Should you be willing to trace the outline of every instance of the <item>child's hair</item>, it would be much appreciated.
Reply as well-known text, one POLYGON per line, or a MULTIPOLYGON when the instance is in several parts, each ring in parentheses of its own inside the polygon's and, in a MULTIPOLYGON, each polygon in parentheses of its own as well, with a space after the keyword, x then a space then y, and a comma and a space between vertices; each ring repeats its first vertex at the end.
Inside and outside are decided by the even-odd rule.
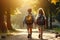
POLYGON ((38 11, 39 14, 45 15, 44 10, 41 8, 39 8, 38 11))
POLYGON ((31 12, 33 10, 30 8, 29 7, 28 12, 31 12))

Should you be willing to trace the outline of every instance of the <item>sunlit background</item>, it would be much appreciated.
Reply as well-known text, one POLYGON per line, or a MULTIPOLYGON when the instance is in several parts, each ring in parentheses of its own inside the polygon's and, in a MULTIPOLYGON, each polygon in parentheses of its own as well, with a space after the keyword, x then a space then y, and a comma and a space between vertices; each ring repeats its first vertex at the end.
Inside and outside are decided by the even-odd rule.
MULTIPOLYGON (((27 11, 28 8, 32 8, 34 12, 36 12, 34 11, 34 7, 36 7, 37 8, 38 7, 37 5, 38 5, 38 2, 40 2, 41 3, 40 5, 42 5, 42 3, 41 2, 43 1, 44 2, 44 0, 40 0, 40 1, 39 0, 14 0, 11 3, 12 6, 15 6, 15 3, 18 7, 17 6, 15 12, 16 14, 19 14, 19 12, 22 12, 22 11, 27 11), (12 3, 13 3, 13 4, 12 3), (36 6, 37 6, 37 7, 36 6)), ((59 0, 52 0, 51 3, 53 3, 56 4, 56 2, 58 2, 59 0)), ((44 4, 44 3, 43 3, 44 4)))
MULTIPOLYGON (((32 13, 36 16, 38 8, 41 6, 41 7, 45 7, 48 6, 48 3, 45 3, 45 0, 14 0, 11 2, 12 8, 13 6, 14 12, 12 9, 11 12, 12 15, 11 16, 11 21, 13 28, 20 28, 18 29, 23 28, 22 25, 23 25, 23 21, 24 17, 27 13, 27 10, 30 8, 32 8, 32 13), (13 3, 13 4, 12 5, 12 3, 13 3), (39 5, 39 3, 40 3, 40 4, 39 5), (14 8, 15 8, 16 9, 14 9, 14 8)), ((56 4, 56 2, 60 1, 58 0, 53 0, 50 2, 56 4)), ((26 25, 25 24, 25 26, 26 26, 26 25)))
POLYGON ((52 0, 51 2, 55 4, 56 4, 56 2, 60 1, 58 0, 52 0))
MULTIPOLYGON (((56 32, 60 32, 60 0, 0 0, 1 2, 0 2, 0 18, 1 20, 0 20, 0 32, 2 32, 2 33, 8 33, 10 35, 9 33, 12 32, 13 35, 23 35, 24 34, 27 35, 28 32, 27 32, 27 25, 26 24, 23 26, 23 20, 26 15, 29 13, 26 11, 31 8, 32 9, 32 13, 36 17, 38 13, 38 10, 39 8, 43 8, 45 15, 46 15, 46 18, 47 20, 46 20, 46 25, 44 26, 44 29, 48 29, 49 30, 49 29, 53 29, 54 30, 54 33, 56 31, 56 32), (14 33, 16 32, 19 31, 19 33, 14 33), (56 29, 55 28, 56 28, 56 29)), ((38 35, 35 35, 35 34, 38 34, 38 27, 36 25, 33 25, 33 30, 32 30, 33 31, 33 35, 32 35, 34 39, 38 39, 38 37, 37 37, 38 35), (36 38, 34 37, 34 35, 36 36, 36 38), (35 26, 36 26, 36 27, 35 26)), ((49 34, 48 35, 47 34, 45 34, 45 32, 44 32, 44 35, 47 35, 47 38, 49 35, 52 36, 49 34)), ((49 32, 50 33, 50 31, 49 32)), ((52 34, 53 35, 53 34, 52 34)), ((23 38, 23 37, 22 37, 23 38)))
POLYGON ((11 20, 13 28, 19 28, 20 30, 20 27, 23 28, 22 25, 23 21, 21 20, 23 20, 25 15, 26 15, 28 9, 31 8, 32 8, 32 10, 33 12, 32 12, 35 16, 36 12, 35 10, 34 12, 33 6, 34 5, 36 4, 38 0, 18 0, 22 3, 19 4, 21 4, 19 8, 18 6, 14 11, 14 15, 11 15, 11 20), (19 18, 18 19, 18 17, 19 17, 19 18))
MULTIPOLYGON (((47 19, 46 21, 46 25, 44 26, 45 29, 48 29, 46 31, 44 30, 44 33, 43 36, 44 36, 44 39, 46 35, 46 38, 48 38, 48 39, 51 38, 52 39, 52 38, 55 38, 55 34, 50 34, 50 31, 55 32, 56 31, 56 32, 60 32, 60 0, 0 0, 1 2, 0 2, 0 31, 1 33, 8 33, 9 35, 8 36, 10 35, 10 33, 14 35, 22 35, 23 36, 22 39, 23 39, 23 37, 26 37, 28 33, 28 31, 27 31, 27 27, 26 27, 27 25, 25 24, 23 28, 23 20, 26 14, 27 15, 28 12, 27 11, 30 8, 32 9, 32 14, 36 17, 38 13, 38 10, 39 8, 43 8, 44 11, 47 19), (53 29, 53 31, 51 29, 53 29), (48 33, 45 32, 48 32, 48 33), (57 28, 55 29, 55 28, 57 28), (20 32, 18 33, 18 32, 20 32), (47 34, 49 34, 47 35, 47 34), (26 35, 26 36, 25 35, 26 35), (52 35, 52 36, 51 36, 52 35), (51 36, 51 37, 50 36, 51 36)), ((33 34, 32 37, 36 40, 36 39, 38 39, 38 27, 35 27, 35 25, 33 25, 33 28, 32 31, 33 31, 33 34), (34 37, 35 36, 35 37, 34 37)), ((12 40, 15 39, 15 37, 14 38, 13 37, 11 38, 12 40)), ((5 40, 4 35, 2 35, 5 40)), ((18 37, 19 38, 19 36, 18 37)), ((8 39, 9 40, 9 38, 8 39)), ((25 40, 25 39, 24 39, 25 40)), ((54 39, 55 40, 55 39, 54 39)), ((59 39, 60 40, 60 39, 59 39)))

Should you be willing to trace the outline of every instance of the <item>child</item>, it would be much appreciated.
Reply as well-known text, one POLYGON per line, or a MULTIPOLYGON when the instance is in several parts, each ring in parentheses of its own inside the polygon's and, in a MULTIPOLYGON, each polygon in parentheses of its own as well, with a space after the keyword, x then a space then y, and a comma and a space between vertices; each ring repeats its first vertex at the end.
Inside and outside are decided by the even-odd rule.
POLYGON ((38 11, 38 15, 36 17, 36 24, 38 25, 39 33, 39 38, 44 39, 42 38, 43 32, 43 31, 45 23, 46 18, 44 12, 42 8, 41 7, 38 11))
POLYGON ((32 9, 28 9, 28 14, 29 15, 25 16, 25 18, 23 22, 24 23, 27 25, 28 37, 29 38, 31 38, 32 33, 32 29, 34 21, 34 18, 31 12, 32 12, 32 9))

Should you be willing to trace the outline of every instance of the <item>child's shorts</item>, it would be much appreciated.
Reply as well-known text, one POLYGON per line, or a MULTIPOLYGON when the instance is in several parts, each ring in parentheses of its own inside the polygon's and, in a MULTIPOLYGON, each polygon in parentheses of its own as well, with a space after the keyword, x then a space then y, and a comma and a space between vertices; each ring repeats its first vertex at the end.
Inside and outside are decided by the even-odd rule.
POLYGON ((45 25, 39 25, 38 28, 42 28, 43 30, 44 26, 45 25))
POLYGON ((33 24, 31 25, 27 25, 27 28, 33 28, 33 24))

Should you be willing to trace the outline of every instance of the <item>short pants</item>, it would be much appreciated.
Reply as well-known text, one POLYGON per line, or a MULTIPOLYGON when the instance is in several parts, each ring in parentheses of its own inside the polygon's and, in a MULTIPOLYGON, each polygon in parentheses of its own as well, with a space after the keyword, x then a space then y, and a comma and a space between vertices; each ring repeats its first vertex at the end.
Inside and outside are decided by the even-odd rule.
POLYGON ((38 29, 42 28, 43 29, 44 29, 44 25, 38 25, 38 29))
POLYGON ((27 25, 27 28, 33 28, 33 24, 31 25, 27 25))

